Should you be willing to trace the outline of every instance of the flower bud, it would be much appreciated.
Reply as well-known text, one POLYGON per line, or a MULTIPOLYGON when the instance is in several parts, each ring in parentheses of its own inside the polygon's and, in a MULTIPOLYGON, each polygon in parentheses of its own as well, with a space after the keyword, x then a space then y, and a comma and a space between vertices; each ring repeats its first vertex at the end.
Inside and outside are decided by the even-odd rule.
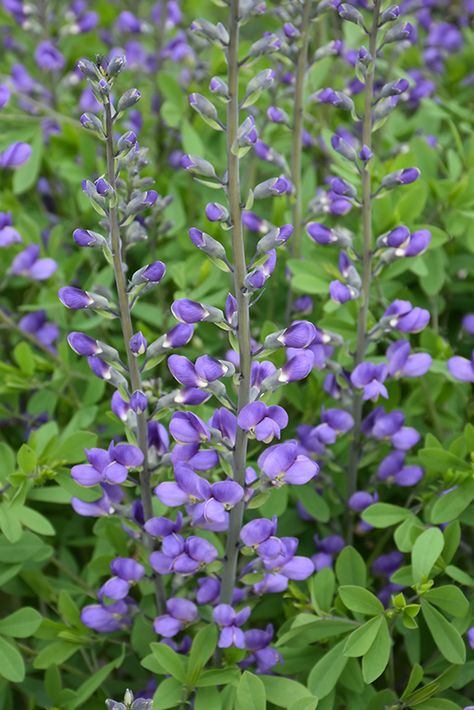
POLYGON ((331 144, 334 150, 347 159, 355 163, 357 159, 357 155, 356 151, 351 144, 338 134, 334 134, 331 138, 331 144))
POLYGON ((342 3, 337 9, 340 18, 358 25, 364 29, 363 15, 354 7, 346 3, 342 3))
POLYGON ((226 101, 230 99, 229 91, 227 83, 219 77, 213 77, 210 81, 209 87, 210 91, 226 101))
POLYGON ((84 76, 93 81, 97 81, 100 80, 101 76, 100 72, 96 64, 85 58, 81 58, 77 63, 77 68, 81 71, 84 76))
POLYGON ((293 225, 287 224, 279 228, 272 228, 257 244, 256 253, 260 255, 268 252, 273 249, 282 245, 288 240, 293 232, 293 225))
POLYGON ((222 23, 214 24, 204 19, 200 18, 193 21, 191 25, 191 30, 197 34, 222 47, 228 46, 229 41, 229 35, 226 29, 222 23))
POLYGON ((276 34, 266 32, 263 37, 255 42, 251 47, 248 53, 248 58, 253 58, 278 51, 281 47, 281 41, 276 34))
POLYGON ((196 156, 184 154, 181 160, 182 167, 192 173, 199 176, 217 178, 217 176, 213 165, 209 162, 196 156))
POLYGON ((112 78, 116 76, 125 69, 127 63, 126 56, 120 55, 112 58, 107 67, 107 73, 109 78, 112 78))
POLYGON ((80 122, 83 127, 94 132, 100 136, 100 137, 104 137, 104 135, 102 123, 98 117, 91 113, 83 113, 80 118, 80 122))
POLYGON ((193 93, 189 95, 189 103, 194 110, 201 116, 206 123, 216 130, 223 130, 223 125, 219 119, 217 111, 214 105, 205 97, 199 93, 193 93))
POLYGON ((395 25, 388 30, 387 31, 383 39, 383 44, 392 43, 408 39, 412 35, 413 31, 413 26, 409 23, 395 25))
POLYGON ((143 267, 133 274, 131 281, 132 285, 136 286, 145 283, 160 283, 166 272, 166 267, 164 263, 160 261, 157 261, 143 267))
POLYGON ((407 185, 416 181, 421 174, 419 168, 405 168, 389 174, 382 179, 381 187, 389 189, 402 185, 407 185))
POLYGON ((128 131, 119 138, 117 142, 117 149, 119 153, 121 153, 130 149, 137 144, 137 137, 134 131, 128 131))
POLYGON ((73 287, 63 287, 58 291, 59 298, 63 304, 63 305, 72 310, 79 310, 89 308, 94 302, 94 300, 89 293, 80 289, 73 287))
POLYGON ((68 344, 75 353, 81 356, 94 356, 100 353, 101 349, 98 343, 95 339, 80 332, 71 332, 67 337, 68 344))
POLYGON ((208 305, 186 299, 179 299, 172 304, 171 310, 176 319, 188 324, 206 321, 218 323, 225 321, 223 312, 221 310, 208 305))
POLYGON ((330 186, 331 190, 337 195, 348 197, 350 199, 357 198, 357 191, 351 184, 344 180, 335 176, 334 178, 329 178, 327 182, 330 186))
POLYGON ((392 96, 398 96, 408 90, 409 86, 409 82, 405 79, 399 79, 399 80, 385 84, 382 88, 380 95, 381 98, 384 98, 392 96))
POLYGON ((265 69, 259 73, 249 81, 241 108, 245 108, 253 104, 257 100, 261 93, 263 91, 271 87, 274 83, 275 73, 272 69, 265 69))
POLYGON ((99 234, 90 230, 76 229, 73 233, 73 238, 76 243, 81 247, 99 247, 103 246, 106 242, 105 238, 99 234))
POLYGON ((196 228, 191 228, 189 231, 189 235, 192 243, 198 248, 212 258, 214 258, 226 262, 227 260, 225 249, 222 244, 204 232, 196 228))
POLYGON ((290 180, 284 176, 280 176, 279 178, 272 178, 258 184, 253 191, 255 199, 260 199, 272 196, 278 196, 283 194, 292 193, 292 184, 290 180))
POLYGON ((385 23, 394 21, 398 19, 400 15, 400 7, 396 6, 391 6, 386 9, 381 13, 378 27, 382 27, 385 23))
POLYGON ((229 213, 226 207, 218 203, 213 202, 206 205, 205 212, 207 219, 212 222, 226 222, 229 218, 229 213))
POLYGON ((317 102, 334 106, 343 110, 354 111, 354 103, 351 98, 342 92, 336 91, 331 88, 324 88, 315 93, 312 98, 317 102))
POLYGON ((274 106, 270 106, 267 111, 267 116, 270 121, 274 123, 280 124, 284 124, 289 125, 290 121, 288 114, 283 110, 279 108, 274 106))
POLYGON ((124 93, 120 98, 117 104, 117 112, 121 112, 126 110, 130 108, 134 105, 140 100, 141 96, 140 92, 136 88, 132 88, 124 93))
POLYGON ((135 390, 130 399, 130 406, 133 411, 137 414, 141 414, 146 411, 148 402, 147 403, 147 398, 145 394, 139 390, 135 390))
POLYGON ((129 343, 130 349, 133 355, 137 356, 141 355, 145 353, 147 348, 147 340, 140 331, 136 332, 130 339, 129 343))

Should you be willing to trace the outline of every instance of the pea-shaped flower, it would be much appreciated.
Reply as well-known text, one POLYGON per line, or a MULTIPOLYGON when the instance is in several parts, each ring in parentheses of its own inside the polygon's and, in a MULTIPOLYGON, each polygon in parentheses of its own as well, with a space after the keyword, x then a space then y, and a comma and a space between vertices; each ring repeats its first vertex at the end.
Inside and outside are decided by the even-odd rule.
POLYGON ((166 602, 166 607, 167 613, 156 618, 154 622, 154 629, 157 633, 166 638, 171 638, 177 635, 183 629, 190 624, 197 620, 198 616, 198 611, 196 605, 191 601, 181 598, 173 597, 166 602))
POLYGON ((214 608, 213 615, 214 620, 221 628, 218 644, 218 648, 228 648, 232 646, 242 649, 245 648, 245 638, 244 633, 240 628, 248 619, 250 615, 250 607, 246 607, 237 613, 229 604, 219 604, 214 608))
POLYGON ((262 471, 271 481, 272 485, 277 486, 287 483, 299 485, 303 485, 316 476, 319 471, 319 465, 306 456, 298 453, 298 444, 294 441, 290 441, 283 444, 277 444, 270 447, 262 453, 258 460, 258 464, 262 471))
POLYGON ((285 428, 288 423, 288 416, 286 412, 282 407, 275 405, 269 407, 262 402, 253 402, 243 407, 238 416, 237 421, 240 428, 248 432, 253 437, 260 441, 267 443, 271 442, 274 437, 280 438, 281 429, 285 428))

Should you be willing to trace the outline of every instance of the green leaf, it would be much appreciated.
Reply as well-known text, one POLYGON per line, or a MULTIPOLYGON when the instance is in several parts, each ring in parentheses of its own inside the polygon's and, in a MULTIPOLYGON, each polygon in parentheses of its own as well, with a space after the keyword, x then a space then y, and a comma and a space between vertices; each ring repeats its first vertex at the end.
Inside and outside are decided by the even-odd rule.
POLYGON ((64 463, 71 464, 83 461, 84 457, 84 449, 93 448, 97 442, 97 435, 91 432, 81 431, 76 431, 60 441, 57 447, 51 452, 51 457, 64 463))
POLYGON ((123 661, 124 656, 122 654, 120 657, 104 666, 97 671, 81 685, 79 687, 75 692, 75 697, 72 703, 68 704, 68 710, 75 710, 75 708, 81 708, 85 707, 84 704, 103 684, 113 670, 120 667, 123 661))
POLYGON ((301 486, 298 486, 298 490, 296 494, 298 498, 303 505, 305 509, 309 513, 317 520, 321 522, 329 522, 331 513, 329 506, 323 497, 319 494, 310 485, 305 485, 301 486))
POLYGON ((16 683, 19 683, 23 681, 25 676, 25 668, 23 659, 16 646, 14 643, 0 636, 0 675, 9 681, 16 683))
POLYGON ((259 677, 265 686, 267 701, 279 707, 288 708, 290 704, 303 699, 314 699, 309 690, 302 684, 294 680, 277 676, 271 676, 263 675, 259 677))
POLYGON ((319 618, 306 614, 299 614, 295 619, 290 629, 284 633, 278 641, 277 646, 283 645, 294 639, 300 645, 305 645, 345 633, 353 630, 356 622, 349 619, 346 620, 342 619, 319 618))
POLYGON ((344 648, 344 655, 351 657, 359 657, 364 655, 369 650, 377 635, 383 620, 383 616, 377 616, 372 618, 360 627, 355 630, 347 639, 344 648))
POLYGON ((246 670, 243 674, 237 687, 236 698, 236 702, 234 706, 235 710, 266 710, 266 697, 265 686, 258 676, 246 670))
POLYGON ((471 504, 474 499, 474 480, 468 480, 453 490, 439 497, 437 501, 435 502, 431 511, 431 522, 434 524, 441 524, 457 518, 471 504))
POLYGON ((445 570, 446 574, 459 583, 465 586, 474 586, 474 578, 462 570, 457 567, 453 565, 448 565, 445 570))
POLYGON ((354 612, 372 616, 383 613, 385 608, 377 597, 366 589, 362 587, 350 585, 339 587, 339 594, 345 606, 349 609, 354 612))
POLYGON ((461 636, 451 623, 447 621, 443 615, 432 606, 429 602, 422 598, 421 603, 422 611, 423 615, 434 641, 440 652, 450 663, 457 664, 465 663, 466 653, 465 645, 461 636))
POLYGON ((33 473, 37 463, 37 456, 35 451, 27 444, 23 444, 19 450, 17 456, 18 465, 25 474, 33 473))
POLYGON ((173 678, 168 678, 159 683, 157 691, 155 693, 152 706, 153 710, 166 710, 169 708, 178 708, 183 698, 183 688, 182 684, 173 678))
POLYGON ((168 646, 165 644, 159 642, 157 643, 152 643, 151 646, 152 654, 161 669, 163 674, 168 674, 184 683, 186 679, 186 663, 183 657, 181 656, 168 646))
POLYGON ((361 516, 364 521, 375 528, 385 528, 390 527, 399 523, 410 517, 412 515, 411 511, 396 505, 385 503, 375 503, 364 510, 361 516))
POLYGON ((311 698, 307 698, 299 699, 292 703, 288 708, 288 710, 315 710, 318 706, 319 700, 315 697, 311 698))
POLYGON ((17 638, 26 638, 33 635, 39 627, 42 621, 42 615, 32 607, 25 607, 16 611, 0 620, 0 633, 17 638))
POLYGON ((403 700, 409 697, 422 681, 424 676, 423 668, 419 664, 415 664, 412 669, 406 686, 401 698, 403 700))
POLYGON ((329 612, 332 605, 335 589, 335 576, 333 571, 330 567, 325 567, 315 574, 310 582, 311 596, 315 610, 318 612, 329 612))
POLYGON ((195 697, 194 710, 223 710, 221 695, 217 689, 213 687, 207 687, 205 688, 199 688, 196 693, 195 697))
POLYGON ((198 687, 205 687, 223 685, 228 685, 237 681, 240 677, 240 671, 236 668, 225 668, 223 669, 214 669, 206 670, 202 672, 196 685, 198 687))
POLYGON ((199 631, 193 641, 189 657, 187 673, 187 684, 193 688, 202 670, 215 651, 217 640, 217 629, 214 624, 210 624, 199 631))
POLYGON ((56 530, 47 518, 37 511, 28 507, 22 506, 15 510, 20 522, 26 527, 38 534, 49 536, 53 536, 56 534, 56 530))
POLYGON ((344 656, 343 649, 346 641, 342 640, 335 646, 318 661, 309 673, 307 684, 309 689, 314 695, 320 699, 325 698, 332 691, 336 684, 348 661, 348 657, 344 656))
POLYGON ((79 650, 82 647, 78 644, 67 641, 60 640, 47 645, 37 655, 33 663, 34 668, 39 669, 47 669, 49 666, 54 664, 59 666, 79 650))
POLYGON ((431 571, 434 565, 441 554, 444 546, 444 538, 440 528, 430 528, 422 533, 415 542, 412 551, 412 561, 413 577, 415 582, 420 583, 428 579, 431 571))
MULTIPOLYGON (((440 698, 434 698, 415 705, 418 710, 459 710, 459 705, 449 700, 440 698)), ((415 707, 413 704, 411 707, 415 707)))
POLYGON ((362 662, 362 672, 365 682, 369 684, 373 682, 381 676, 389 662, 391 649, 391 640, 387 622, 384 617, 377 635, 372 645, 368 651, 364 656, 362 662))
POLYGON ((0 562, 14 563, 19 562, 23 562, 34 558, 38 560, 47 548, 41 539, 31 532, 25 532, 17 542, 13 543, 8 542, 4 537, 0 536, 0 562))
POLYGON ((25 342, 20 342, 14 349, 13 356, 21 371, 25 376, 31 377, 35 370, 35 364, 33 351, 29 344, 25 342))
POLYGON ((424 593, 423 597, 443 611, 455 617, 461 618, 467 615, 469 611, 469 602, 459 588, 452 585, 443 586, 431 589, 424 593))
POLYGON ((355 548, 348 546, 341 551, 337 558, 335 566, 336 575, 341 585, 354 585, 364 587, 367 582, 367 575, 366 566, 362 557, 355 548))

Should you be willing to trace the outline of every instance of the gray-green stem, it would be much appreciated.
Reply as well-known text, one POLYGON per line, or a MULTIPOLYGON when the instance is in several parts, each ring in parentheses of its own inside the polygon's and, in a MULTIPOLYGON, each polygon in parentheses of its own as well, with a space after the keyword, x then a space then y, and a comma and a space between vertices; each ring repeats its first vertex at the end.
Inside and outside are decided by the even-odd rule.
MULTIPOLYGON (((296 62, 293 121, 291 160, 291 178, 294 192, 292 210, 292 223, 294 231, 290 241, 290 254, 295 258, 301 258, 302 224, 302 196, 301 192, 302 170, 302 144, 304 112, 304 97, 305 79, 307 68, 310 27, 310 13, 312 0, 304 0, 302 16, 300 45, 296 62)), ((290 314, 292 295, 291 283, 287 297, 287 321, 290 314)))
MULTIPOLYGON (((131 391, 142 390, 142 382, 137 360, 130 348, 130 340, 133 334, 133 328, 122 254, 120 227, 117 206, 112 206, 109 211, 111 250, 124 346, 126 352, 131 391)), ((140 475, 140 490, 145 520, 150 519, 153 515, 151 485, 151 475, 148 459, 148 435, 146 413, 136 414, 137 422, 137 440, 144 457, 143 465, 140 475)), ((113 190, 116 191, 116 181, 113 134, 113 123, 110 103, 105 103, 104 108, 105 113, 107 174, 107 179, 113 190)), ((154 574, 156 604, 158 613, 163 610, 166 600, 161 576, 154 574)), ((153 540, 145 533, 145 543, 149 549, 153 549, 153 540)))
MULTIPOLYGON (((362 265, 362 282, 361 295, 362 301, 358 318, 356 350, 354 358, 354 368, 362 361, 366 353, 367 347, 367 326, 371 284, 372 280, 372 220, 371 173, 370 162, 364 162, 362 169, 362 227, 363 241, 361 257, 362 265)), ((372 107, 374 96, 374 83, 376 63, 378 26, 381 0, 375 0, 373 9, 372 22, 369 39, 369 50, 372 60, 367 72, 363 121, 362 126, 362 143, 372 150, 372 107)), ((360 393, 354 393, 353 408, 354 427, 352 431, 352 441, 349 455, 348 478, 348 498, 357 490, 358 469, 361 456, 361 430, 363 401, 360 393)), ((352 538, 352 526, 349 520, 348 529, 348 535, 352 538)))
MULTIPOLYGON (((242 217, 240 178, 240 158, 231 151, 237 136, 239 121, 238 63, 239 37, 239 0, 230 0, 230 13, 228 30, 230 39, 227 53, 229 97, 227 112, 227 145, 228 179, 227 191, 232 228, 231 232, 232 242, 234 288, 238 312, 238 324, 237 331, 239 358, 238 413, 249 402, 251 363, 249 301, 244 282, 247 273, 242 217)), ((221 603, 231 603, 236 578, 239 550, 239 538, 244 512, 244 502, 242 501, 230 511, 230 516, 220 598, 221 603)), ((237 426, 236 439, 233 455, 233 478, 244 487, 247 453, 247 433, 237 426)))

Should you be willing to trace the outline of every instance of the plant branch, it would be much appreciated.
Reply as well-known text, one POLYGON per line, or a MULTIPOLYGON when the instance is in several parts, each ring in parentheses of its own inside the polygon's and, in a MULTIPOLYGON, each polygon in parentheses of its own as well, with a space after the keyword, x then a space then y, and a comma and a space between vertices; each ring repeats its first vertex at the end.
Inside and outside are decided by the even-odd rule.
MULTIPOLYGON (((122 254, 119 220, 117 206, 112 206, 109 211, 111 244, 111 249, 119 309, 119 314, 127 360, 131 387, 132 391, 141 390, 142 386, 141 376, 137 361, 130 348, 130 340, 133 334, 133 328, 122 254)), ((151 474, 148 461, 148 440, 147 421, 145 413, 137 414, 137 440, 144 457, 142 469, 140 476, 140 489, 145 521, 153 517, 151 486, 151 474)), ((110 102, 104 104, 106 132, 107 179, 113 190, 116 191, 116 179, 114 153, 113 124, 110 102)), ((162 580, 159 574, 154 574, 155 594, 158 613, 162 612, 166 600, 162 580)), ((145 532, 145 543, 149 549, 153 549, 153 541, 145 532)))
MULTIPOLYGON (((362 302, 359 312, 358 320, 356 350, 354 358, 354 367, 358 365, 364 358, 367 348, 367 327, 370 293, 372 278, 372 213, 371 174, 370 161, 363 163, 362 172, 362 212, 363 242, 361 258, 362 262, 362 302)), ((374 81, 375 75, 378 25, 381 0, 375 0, 373 8, 372 23, 369 38, 369 52, 371 56, 371 62, 367 72, 364 111, 362 122, 362 143, 372 150, 372 106, 374 95, 374 81)), ((363 401, 360 393, 355 393, 353 400, 353 415, 354 421, 353 436, 349 456, 348 481, 348 498, 357 490, 358 468, 361 456, 361 430, 363 401)), ((349 519, 348 524, 348 535, 352 538, 352 525, 349 519)))
MULTIPOLYGON (((237 136, 239 124, 238 59, 239 39, 239 0, 230 0, 229 35, 230 39, 227 53, 229 97, 227 113, 227 141, 228 183, 227 190, 232 228, 231 232, 234 269, 233 275, 235 296, 237 300, 238 316, 237 337, 238 341, 240 376, 238 390, 238 413, 249 402, 251 365, 249 299, 244 282, 247 273, 242 217, 240 178, 240 158, 231 151, 237 136)), ((225 563, 222 576, 221 595, 221 603, 230 603, 236 578, 239 547, 239 538, 244 512, 244 502, 240 501, 231 511, 228 531, 225 563)), ((247 453, 247 433, 237 426, 236 439, 233 456, 233 469, 234 479, 244 487, 247 453)))

